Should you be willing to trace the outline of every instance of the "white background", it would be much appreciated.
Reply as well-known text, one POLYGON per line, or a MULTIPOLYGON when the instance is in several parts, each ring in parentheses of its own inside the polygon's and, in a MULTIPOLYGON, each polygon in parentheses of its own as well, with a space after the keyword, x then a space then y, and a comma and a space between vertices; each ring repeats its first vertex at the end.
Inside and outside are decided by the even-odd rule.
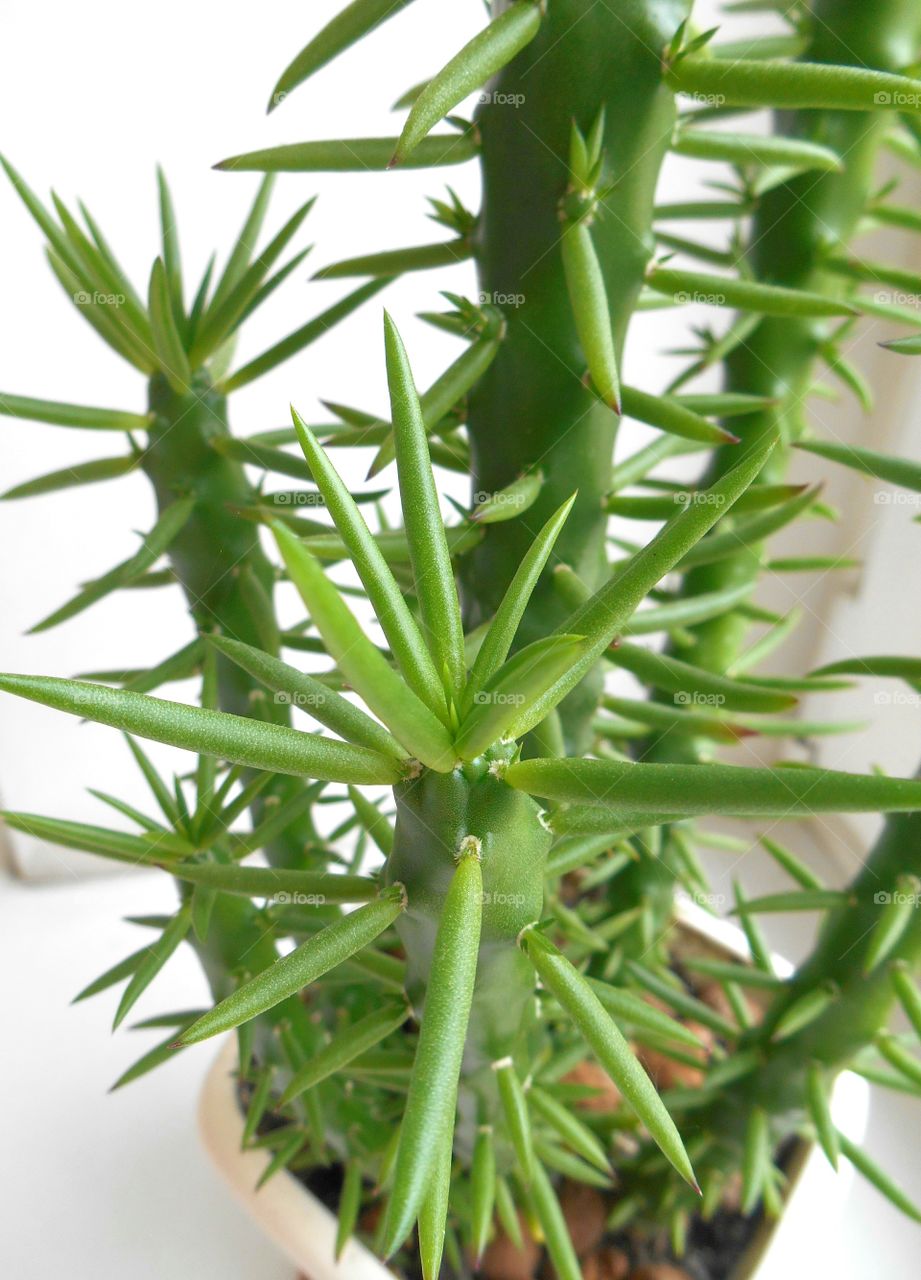
MULTIPOLYGON (((142 289, 157 245, 154 163, 163 162, 174 189, 187 274, 197 278, 213 246, 226 251, 244 216, 256 177, 214 173, 209 165, 234 152, 303 138, 384 133, 389 103, 443 62, 483 21, 477 0, 452 5, 422 0, 265 119, 264 106, 278 72, 339 3, 124 4, 42 5, 0 0, 0 146, 42 196, 53 184, 66 202, 84 198, 142 289)), ((103 1089, 141 1050, 127 1034, 105 1039, 113 1002, 105 998, 71 1011, 66 1003, 80 986, 138 943, 119 915, 166 908, 170 887, 149 875, 77 882, 74 856, 48 852, 35 864, 64 878, 52 887, 3 886, 5 1008, 3 1185, 12 1233, 5 1269, 23 1280, 58 1274, 93 1278, 281 1277, 290 1271, 229 1204, 198 1153, 193 1126, 195 1090, 210 1049, 199 1050, 110 1100, 103 1089)), ((130 530, 150 528, 154 513, 147 482, 136 477, 51 498, 0 506, 0 666, 58 674, 158 660, 189 638, 181 604, 169 591, 109 599, 50 634, 24 638, 23 631, 72 594, 78 581, 104 571, 136 548, 130 530)), ((10 189, 0 183, 0 391, 142 410, 143 380, 109 351, 68 304, 42 258, 41 236, 10 189)), ((328 305, 351 286, 305 282, 315 267, 353 253, 438 239, 443 233, 425 218, 424 198, 451 182, 471 206, 477 202, 475 167, 430 174, 282 176, 267 228, 271 232, 309 194, 323 193, 298 240, 318 249, 247 329, 238 358, 242 363, 328 305)), ((234 397, 233 424, 241 434, 283 424, 290 399, 310 420, 322 396, 379 411, 384 403, 380 302, 392 309, 407 339, 419 383, 425 386, 456 353, 452 341, 411 318, 444 288, 473 292, 473 273, 465 266, 404 280, 317 345, 234 397)), ((790 663, 798 669, 813 654, 916 649, 917 554, 909 512, 873 503, 870 489, 848 476, 832 477, 833 496, 846 507, 843 537, 875 568, 872 590, 852 576, 850 601, 835 603, 825 582, 803 583, 811 621, 790 663)), ((13 807, 105 822, 104 812, 83 790, 94 784, 136 799, 141 794, 116 735, 16 700, 3 699, 0 790, 13 807)), ((101 435, 0 419, 1 487, 116 448, 101 435)), ((878 1273, 905 1276, 912 1229, 860 1186, 845 1226, 845 1278, 878 1273)), ((825 762, 861 768, 875 759, 902 773, 914 767, 917 709, 872 703, 872 691, 857 690, 850 713, 873 720, 871 736, 823 747, 825 762)), ((659 313, 637 324, 626 359, 631 381, 655 391, 674 367, 661 353, 679 337, 689 317, 659 313)), ((877 448, 888 439, 918 455, 909 361, 885 365, 882 401, 871 428, 877 448)), ((921 1175, 910 1159, 917 1116, 889 1097, 879 1100, 872 1149, 920 1192, 921 1175)), ((191 959, 175 960, 140 1013, 195 1004, 203 990, 191 959)), ((854 430, 853 412, 821 403, 812 420, 831 438, 854 430)), ((670 166, 662 198, 685 197, 699 172, 688 164, 670 166)), ((832 838, 833 853, 854 860, 858 849, 850 829, 832 838)), ((865 368, 871 365, 874 340, 892 335, 871 328, 858 345, 865 368)), ((910 264, 911 246, 900 241, 892 251, 910 264)), ((638 428, 625 436, 630 446, 646 438, 638 428)))

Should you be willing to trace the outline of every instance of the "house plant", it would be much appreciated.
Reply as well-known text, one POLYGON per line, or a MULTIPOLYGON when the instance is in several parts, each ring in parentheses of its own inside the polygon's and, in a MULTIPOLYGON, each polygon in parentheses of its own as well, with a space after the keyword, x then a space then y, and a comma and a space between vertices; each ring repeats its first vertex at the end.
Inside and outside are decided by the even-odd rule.
MULTIPOLYGON (((917 1090, 921 1071, 909 1043, 887 1031, 896 1004, 920 1031, 915 873, 921 782, 798 766, 753 769, 708 762, 706 749, 754 729, 802 737, 809 727, 783 721, 798 694, 853 674, 918 680, 917 658, 870 656, 820 674, 746 675, 741 653, 753 622, 782 639, 783 623, 752 601, 768 535, 817 509, 818 493, 786 480, 798 448, 918 491, 917 465, 809 438, 802 408, 823 363, 862 396, 867 392, 843 352, 860 312, 906 327, 891 358, 919 348, 917 315, 866 298, 863 281, 918 287, 906 273, 853 257, 848 244, 866 218, 914 226, 912 214, 874 186, 873 158, 887 144, 916 162, 919 83, 906 74, 918 52, 921 20, 908 3, 785 5, 791 36, 745 55, 690 31, 684 4, 635 2, 611 9, 517 0, 433 80, 413 94, 400 138, 298 144, 233 158, 223 168, 264 172, 481 160, 485 208, 475 219, 455 201, 435 206, 452 240, 339 263, 324 274, 371 277, 332 314, 235 373, 221 360, 234 329, 289 269, 270 275, 297 222, 249 262, 266 186, 222 277, 186 301, 168 193, 161 184, 164 242, 145 301, 133 293, 98 227, 46 209, 10 171, 50 245, 52 264, 69 292, 89 295, 88 320, 150 379, 150 414, 134 416, 3 395, 0 409, 13 416, 129 432, 124 468, 145 467, 161 514, 142 551, 41 624, 60 623, 110 589, 178 580, 200 634, 154 670, 98 673, 95 681, 4 676, 3 689, 124 730, 161 810, 156 820, 113 802, 139 829, 135 834, 10 813, 7 822, 118 859, 161 866, 178 881, 179 905, 152 943, 101 977, 92 992, 126 981, 118 1023, 184 940, 200 954, 215 1006, 156 1019, 170 1034, 122 1083, 220 1030, 236 1030, 246 1141, 272 1151, 266 1177, 288 1168, 337 1178, 341 1245, 358 1228, 406 1274, 458 1273, 500 1239, 539 1238, 560 1277, 582 1272, 560 1201, 567 1184, 597 1186, 634 1271, 684 1256, 700 1221, 780 1212, 789 1138, 812 1131, 833 1164, 842 1153, 909 1214, 918 1211, 830 1121, 828 1088, 846 1065, 917 1090), (420 398, 396 323, 384 321, 390 416, 337 406, 335 423, 240 440, 228 435, 224 394, 293 351, 401 271, 475 255, 483 294, 430 317, 469 345, 420 398), (827 811, 889 814, 853 885, 833 892, 771 835, 762 843, 791 877, 792 893, 737 903, 755 963, 680 960, 671 929, 676 885, 705 893, 695 854, 711 814, 765 820, 827 811), (632 313, 657 298, 672 306, 694 298, 739 312, 726 334, 702 333, 689 365, 662 396, 621 382, 622 344, 632 313), (735 164, 738 182, 723 200, 664 210, 654 204, 659 165, 667 149, 735 164), (348 491, 324 446, 375 447, 374 474, 395 463, 404 524, 395 530, 348 491), (787 979, 775 973, 756 924, 759 913, 783 909, 825 913, 812 955, 787 979), (133 738, 156 738, 198 753, 194 774, 169 789, 133 738), (608 562, 608 515, 662 516, 660 533, 608 562), (477 501, 446 525, 431 464, 469 472, 477 501), (324 564, 354 566, 386 647, 364 630, 324 564), (677 216, 738 225, 727 250, 672 235, 662 224, 677 216), (333 521, 304 521, 291 492, 266 493, 244 466, 293 477, 333 521), (770 137, 706 127, 738 108, 786 107, 770 137), (664 433, 640 454, 610 463, 621 413, 664 433), (294 583, 308 610, 303 626, 281 630, 271 600, 277 572, 294 583), (654 470, 682 449, 704 454, 700 488, 677 487, 654 470), (653 696, 628 700, 602 692, 603 664, 631 671, 653 696), (201 671, 200 707, 150 696, 163 683, 201 671), (488 81, 476 125, 428 131, 488 81), (325 654, 335 665, 311 676, 278 656, 282 648, 325 654), (647 1069, 664 1058, 695 1073, 659 1093, 647 1069), (685 393, 692 376, 723 363, 723 392, 685 393), (336 735, 303 734, 286 722, 294 703, 336 735), (329 832, 324 805, 347 798, 353 811, 329 832), (268 523, 282 568, 274 569, 255 530, 268 523), (114 317, 93 302, 97 291, 126 299, 114 317), (669 643, 658 653, 627 637, 659 632, 669 643), (383 861, 376 875, 360 871, 369 842, 383 861), (674 266, 672 252, 720 271, 674 266), (393 788, 383 808, 362 788, 393 788), (374 718, 340 695, 352 689, 374 718)), ((358 0, 298 56, 271 97, 273 107, 394 8, 358 0)), ((75 479, 92 483, 120 469, 91 462, 75 479)), ((74 482, 73 472, 41 479, 28 492, 74 482)))

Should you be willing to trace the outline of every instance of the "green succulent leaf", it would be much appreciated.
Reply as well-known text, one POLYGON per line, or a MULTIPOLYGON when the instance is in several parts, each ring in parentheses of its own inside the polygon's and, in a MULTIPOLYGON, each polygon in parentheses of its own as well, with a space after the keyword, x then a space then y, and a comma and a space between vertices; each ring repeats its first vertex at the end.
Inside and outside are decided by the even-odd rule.
POLYGON ((566 760, 532 759, 511 764, 504 775, 509 785, 555 801, 603 806, 615 815, 619 809, 659 812, 671 806, 686 813, 727 813, 750 816, 787 816, 815 812, 909 812, 921 809, 921 782, 911 779, 880 777, 813 768, 809 766, 765 769, 721 764, 658 764, 578 759, 566 760))
MULTIPOLYGON (((331 655, 350 684, 407 750, 431 768, 447 772, 456 758, 447 729, 404 682, 364 633, 336 587, 329 581, 315 557, 281 524, 275 523, 273 532, 290 575, 331 655)), ((353 778, 345 780, 360 783, 369 779, 353 778)))
POLYGON ((365 588, 378 621, 399 667, 410 687, 437 714, 444 714, 445 704, 441 694, 439 673, 404 596, 379 547, 346 486, 312 433, 293 409, 295 428, 310 471, 321 492, 350 558, 365 588))
POLYGON ((0 414, 59 426, 130 432, 147 430, 152 421, 152 415, 75 405, 62 402, 36 399, 0 393, 0 414))
POLYGON ((404 1001, 388 999, 378 1008, 339 1032, 307 1063, 297 1071, 282 1096, 279 1104, 283 1106, 335 1073, 343 1071, 360 1055, 379 1044, 406 1021, 408 1010, 404 1001))
MULTIPOLYGON (((353 138, 355 139, 314 141, 277 146, 232 157, 219 163, 215 168, 226 171, 287 172, 367 172, 387 170, 397 147, 397 138, 353 138)), ((463 163, 476 158, 478 151, 478 143, 472 131, 425 137, 401 163, 405 168, 424 168, 463 163)))
POLYGON ((632 1052, 625 1038, 611 1019, 588 982, 549 940, 532 928, 524 936, 524 944, 542 982, 569 1015, 631 1108, 645 1125, 665 1156, 683 1178, 696 1188, 693 1170, 678 1131, 648 1076, 632 1052))
POLYGON ((405 892, 400 885, 384 890, 378 899, 337 920, 248 981, 190 1026, 177 1041, 178 1046, 195 1043, 235 1027, 271 1009, 360 951, 387 929, 405 908, 405 892))
POLYGON ((482 873, 477 855, 462 855, 453 874, 440 917, 427 984, 427 991, 415 1060, 395 1159, 393 1179, 382 1232, 381 1252, 389 1257, 407 1236, 424 1203, 440 1154, 440 1136, 453 1130, 459 1074, 475 982, 482 915, 482 873))
POLYGON ((393 155, 392 163, 402 164, 416 149, 435 125, 452 111, 469 94, 481 86, 515 57, 537 34, 541 21, 541 6, 534 0, 514 0, 509 6, 455 55, 425 86, 414 101, 393 155))
POLYGON ((444 675, 447 694, 460 693, 466 677, 463 633, 458 596, 432 471, 422 411, 403 343, 391 318, 385 313, 385 342, 398 475, 404 518, 421 618, 428 645, 437 670, 444 675))
POLYGON ((92 684, 47 676, 0 675, 0 689, 75 715, 188 750, 213 755, 250 767, 299 776, 320 776, 330 781, 366 783, 392 783, 399 780, 402 772, 394 760, 364 748, 300 732, 287 727, 92 684))
POLYGON ((887 455, 859 447, 812 441, 799 441, 795 447, 859 471, 875 479, 894 484, 921 493, 921 465, 908 459, 887 455))
POLYGON ((312 38, 286 68, 273 89, 268 108, 270 112, 278 107, 288 95, 341 53, 362 39, 378 26, 404 8, 411 0, 354 0, 343 9, 312 38))

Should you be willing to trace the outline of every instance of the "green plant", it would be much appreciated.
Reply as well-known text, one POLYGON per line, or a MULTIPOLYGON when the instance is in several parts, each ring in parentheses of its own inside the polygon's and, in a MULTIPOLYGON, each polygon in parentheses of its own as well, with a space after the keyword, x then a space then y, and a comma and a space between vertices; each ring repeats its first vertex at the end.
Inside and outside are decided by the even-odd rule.
MULTIPOLYGON (((198 638, 149 672, 98 673, 95 681, 5 675, 0 688, 124 730, 161 810, 156 821, 109 800, 140 828, 132 834, 10 812, 7 822, 77 848, 160 866, 176 878, 180 905, 153 942, 102 976, 85 996, 127 980, 119 1023, 183 939, 201 954, 214 1007, 155 1019, 170 1035, 118 1083, 138 1077, 180 1047, 235 1028, 247 1106, 245 1141, 273 1152, 264 1177, 335 1161, 344 1167, 340 1246, 374 1187, 387 1193, 375 1244, 384 1257, 417 1246, 426 1278, 483 1252, 497 1219, 514 1242, 521 1210, 565 1280, 582 1274, 553 1187, 559 1176, 616 1189, 611 1222, 653 1235, 666 1225, 677 1254, 695 1214, 714 1215, 738 1173, 744 1210, 780 1211, 785 1139, 814 1133, 833 1164, 843 1152, 901 1209, 921 1217, 885 1174, 833 1128, 827 1091, 845 1066, 919 1094, 921 1066, 909 1043, 887 1031, 896 1004, 921 1035, 916 898, 921 781, 799 766, 751 768, 710 761, 714 747, 752 732, 800 738, 842 727, 789 718, 798 693, 838 688, 844 675, 921 679, 917 658, 870 657, 805 675, 752 675, 791 626, 750 599, 761 572, 840 567, 811 558, 773 564, 762 549, 773 532, 823 510, 817 490, 786 481, 797 448, 921 492, 921 471, 909 461, 810 439, 804 411, 824 365, 865 403, 870 393, 845 351, 861 314, 910 328, 892 348, 913 355, 921 345, 917 315, 866 297, 865 281, 921 290, 921 278, 852 256, 850 241, 868 220, 918 230, 918 216, 875 187, 875 158, 884 145, 921 164, 920 83, 907 75, 920 51, 921 15, 909 0, 779 5, 790 36, 740 50, 692 32, 682 0, 630 0, 616 7, 514 0, 445 68, 401 103, 410 111, 400 138, 306 142, 236 157, 219 167, 272 173, 481 161, 485 204, 475 217, 453 196, 433 206, 451 241, 353 258, 320 274, 371 280, 245 369, 227 375, 223 355, 237 325, 292 268, 269 275, 305 210, 250 265, 248 251, 268 197, 266 184, 222 278, 185 307, 169 198, 161 183, 164 241, 144 306, 90 218, 88 237, 60 203, 55 220, 10 172, 48 241, 52 265, 67 289, 124 294, 115 319, 98 306, 81 311, 151 382, 145 417, 0 396, 2 413, 129 432, 125 462, 87 463, 81 483, 143 466, 155 486, 161 516, 142 550, 39 625, 62 622, 109 590, 176 579, 186 591, 198 638), (337 422, 236 439, 227 431, 224 395, 295 352, 401 272, 473 257, 483 294, 427 317, 469 344, 420 397, 396 325, 384 318, 390 417, 330 405, 337 422), (694 971, 719 985, 728 1013, 707 1005, 676 972, 670 940, 676 889, 707 892, 696 851, 712 839, 701 818, 781 819, 832 811, 891 815, 851 886, 833 891, 770 834, 759 839, 796 888, 736 906, 754 956, 751 967, 701 961, 694 971), (688 365, 661 396, 621 378, 624 337, 636 310, 695 299, 736 310, 725 332, 699 331, 688 365), (735 180, 715 200, 657 207, 659 169, 668 150, 734 165, 735 180), (395 462, 404 525, 390 529, 370 494, 353 496, 330 459, 339 446, 375 446, 374 475, 395 462), (782 909, 824 913, 812 955, 785 981, 775 974, 757 916, 782 909), (298 479, 333 522, 307 521, 248 480, 243 464, 298 479), (169 788, 133 740, 148 737, 197 752, 196 771, 169 788), (589 1112, 569 1072, 594 1060, 621 1090, 620 1109, 589 1112), (476 501, 446 525, 432 465, 469 473, 476 501), (656 537, 608 562, 612 514, 664 521, 656 537), (640 1061, 651 1051, 702 1071, 699 1085, 658 1092, 640 1061), (351 563, 384 641, 367 634, 326 566, 351 563), (784 107, 769 136, 706 127, 742 108, 784 107), (308 612, 302 626, 281 630, 271 600, 277 573, 293 582, 308 612), (621 413, 659 429, 655 443, 611 464, 621 413), (731 224, 725 249, 670 234, 676 217, 731 224), (656 470, 680 452, 704 455, 700 486, 690 492, 656 470), (161 684, 201 671, 200 707, 150 697, 161 684), (630 700, 603 692, 605 666, 629 670, 652 695, 630 700), (327 656, 333 667, 310 676, 278 656, 284 647, 327 656), (302 705, 335 736, 300 732, 287 723, 290 704, 302 705), (449 114, 487 80, 491 86, 474 125, 449 114), (689 394, 685 385, 719 365, 723 391, 689 394), (323 806, 345 801, 349 817, 325 832, 323 806), (257 536, 268 524, 283 567, 274 569, 257 536), (366 793, 366 786, 390 786, 395 817, 366 793), (361 873, 369 842, 380 853, 380 871, 361 873), (761 991, 764 1015, 755 1022, 744 993, 761 991), (665 634, 661 653, 628 637, 665 634), (676 267, 673 254, 720 270, 676 267)), ((290 64, 272 97, 272 106, 400 6, 356 0, 290 64)), ((71 471, 7 493, 14 498, 75 482, 71 471)))

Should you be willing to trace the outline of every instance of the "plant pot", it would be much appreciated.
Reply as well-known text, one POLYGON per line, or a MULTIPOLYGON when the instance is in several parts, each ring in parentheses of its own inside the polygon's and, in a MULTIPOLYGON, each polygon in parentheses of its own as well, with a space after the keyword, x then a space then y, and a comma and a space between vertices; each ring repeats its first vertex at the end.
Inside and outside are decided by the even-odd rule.
MULTIPOLYGON (((356 1238, 349 1241, 338 1264, 334 1258, 336 1217, 290 1173, 280 1172, 257 1193, 255 1184, 271 1158, 267 1151, 240 1151, 244 1119, 238 1101, 235 1077, 236 1047, 229 1039, 206 1076, 199 1107, 200 1130, 206 1149, 241 1205, 309 1280, 395 1280, 395 1276, 356 1238)), ((846 1161, 836 1175, 822 1152, 804 1140, 797 1143, 787 1168, 788 1182, 784 1212, 778 1223, 763 1222, 751 1244, 734 1269, 731 1280, 789 1280, 790 1276, 834 1273, 834 1216, 842 1212, 853 1171, 846 1161)), ((747 958, 744 936, 734 924, 718 920, 693 903, 679 903, 678 949, 723 959, 747 958)), ((869 1084, 852 1073, 842 1073, 834 1088, 831 1103, 835 1124, 853 1141, 859 1143, 865 1135, 869 1109, 869 1084)), ((792 967, 780 957, 774 963, 779 975, 786 976, 792 967)))

